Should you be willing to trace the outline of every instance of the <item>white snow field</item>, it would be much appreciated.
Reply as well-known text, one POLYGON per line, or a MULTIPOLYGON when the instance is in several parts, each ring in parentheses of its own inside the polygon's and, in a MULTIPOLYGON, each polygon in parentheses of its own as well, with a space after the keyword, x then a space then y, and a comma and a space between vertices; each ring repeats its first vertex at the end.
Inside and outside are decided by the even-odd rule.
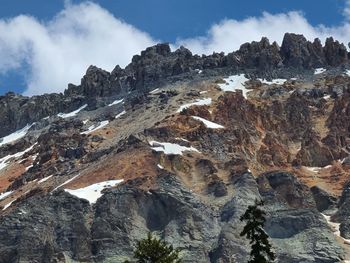
POLYGON ((67 118, 75 116, 82 110, 87 107, 87 104, 84 105, 76 110, 69 113, 58 113, 57 116, 63 118, 67 118))
POLYGON ((197 106, 210 105, 212 103, 212 99, 210 98, 205 98, 203 99, 198 99, 193 102, 186 104, 182 105, 177 111, 177 113, 181 112, 183 110, 195 105, 197 106))
POLYGON ((125 113, 126 115, 126 111, 125 110, 115 116, 115 119, 117 119, 124 115, 125 113))
POLYGON ((13 193, 13 191, 7 191, 9 192, 5 192, 1 194, 0 195, 0 200, 6 199, 5 198, 13 193))
POLYGON ((110 123, 108 122, 110 121, 107 120, 99 122, 99 124, 97 125, 93 125, 89 127, 87 131, 81 132, 81 134, 89 134, 104 127, 110 123))
POLYGON ((28 152, 33 149, 33 148, 35 144, 25 150, 21 152, 16 153, 11 155, 8 155, 0 159, 0 170, 1 170, 8 166, 9 164, 9 160, 14 159, 12 158, 16 158, 16 159, 22 156, 27 152, 28 152))
POLYGON ((27 125, 23 128, 14 132, 13 133, 2 138, 0 138, 0 146, 6 144, 10 143, 22 138, 27 134, 29 130, 34 124, 35 123, 28 125, 27 125))
POLYGON ((88 200, 90 204, 93 204, 103 195, 102 192, 105 188, 109 188, 115 186, 123 181, 123 179, 119 180, 111 180, 93 184, 82 188, 72 190, 70 189, 64 189, 64 190, 72 195, 76 196, 80 198, 88 200))
POLYGON ((225 127, 221 125, 210 121, 200 117, 196 116, 192 116, 192 118, 194 118, 196 120, 203 122, 204 124, 207 128, 216 129, 220 129, 225 128, 225 127))
POLYGON ((163 143, 155 141, 151 141, 149 142, 153 150, 154 150, 158 152, 163 152, 167 155, 171 154, 178 155, 182 155, 184 151, 190 151, 199 152, 197 149, 191 146, 192 147, 187 147, 176 144, 170 143, 163 143))
POLYGON ((123 102, 124 99, 120 99, 122 100, 116 100, 109 104, 108 106, 111 106, 116 105, 123 102))
POLYGON ((316 68, 314 71, 314 75, 316 75, 324 73, 326 70, 325 68, 316 68))
POLYGON ((284 84, 287 80, 288 79, 273 79, 270 81, 269 81, 265 79, 258 79, 261 83, 269 85, 274 85, 272 84, 280 85, 284 84))
POLYGON ((220 89, 224 91, 231 91, 233 92, 237 90, 242 90, 243 95, 246 99, 247 97, 247 93, 250 91, 245 88, 244 83, 249 80, 243 75, 245 74, 238 74, 240 75, 235 75, 229 76, 229 77, 224 79, 225 83, 219 84, 220 89))

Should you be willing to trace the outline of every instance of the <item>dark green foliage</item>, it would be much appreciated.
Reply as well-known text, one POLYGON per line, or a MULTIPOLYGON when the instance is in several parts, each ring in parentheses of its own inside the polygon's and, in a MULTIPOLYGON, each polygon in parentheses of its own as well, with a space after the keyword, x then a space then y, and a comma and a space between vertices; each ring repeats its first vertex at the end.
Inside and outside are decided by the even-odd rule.
POLYGON ((249 206, 245 213, 241 216, 240 221, 246 221, 246 225, 240 235, 245 236, 250 240, 251 248, 250 259, 247 263, 264 263, 273 262, 275 258, 275 254, 272 250, 272 247, 268 240, 268 236, 264 230, 263 227, 266 220, 265 217, 265 212, 258 207, 263 205, 263 201, 255 201, 255 205, 249 206))
POLYGON ((174 249, 172 245, 168 245, 166 242, 154 237, 149 232, 148 237, 137 242, 136 248, 134 252, 134 257, 138 263, 180 263, 181 261, 179 255, 180 249, 174 249))

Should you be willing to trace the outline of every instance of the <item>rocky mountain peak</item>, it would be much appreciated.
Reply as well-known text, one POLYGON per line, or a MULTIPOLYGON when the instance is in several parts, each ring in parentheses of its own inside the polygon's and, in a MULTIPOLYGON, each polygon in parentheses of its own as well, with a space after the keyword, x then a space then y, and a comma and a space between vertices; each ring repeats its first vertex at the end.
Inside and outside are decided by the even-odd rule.
POLYGON ((183 262, 200 262, 223 263, 235 261, 247 261, 249 257, 249 241, 239 235, 244 226, 239 218, 252 203, 261 199, 265 202, 266 222, 264 229, 269 236, 279 262, 340 262, 350 259, 349 187, 350 165, 350 106, 348 53, 343 45, 329 38, 323 47, 318 38, 311 42, 301 35, 286 33, 281 46, 265 38, 241 45, 240 49, 227 54, 195 55, 183 46, 172 52, 168 43, 150 47, 133 57, 131 63, 124 68, 117 66, 110 72, 91 65, 77 85, 70 84, 63 94, 48 94, 30 97, 9 93, 0 98, 0 262, 125 262, 132 254, 136 241, 151 232, 182 250, 183 262))

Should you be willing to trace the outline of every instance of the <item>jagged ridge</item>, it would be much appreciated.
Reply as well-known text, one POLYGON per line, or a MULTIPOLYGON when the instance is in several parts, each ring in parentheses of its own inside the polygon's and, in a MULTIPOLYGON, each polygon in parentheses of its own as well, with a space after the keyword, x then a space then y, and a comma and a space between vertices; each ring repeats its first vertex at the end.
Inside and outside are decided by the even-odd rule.
POLYGON ((30 98, 10 93, 0 97, 0 107, 4 110, 0 111, 0 118, 3 124, 0 130, 0 137, 4 136, 31 123, 38 121, 43 118, 62 112, 69 112, 88 102, 89 110, 105 105, 111 98, 124 97, 130 92, 129 97, 138 96, 138 94, 172 81, 198 78, 197 70, 204 70, 202 77, 223 73, 230 74, 240 72, 250 73, 254 77, 294 77, 297 72, 301 73, 305 70, 320 67, 336 67, 348 64, 349 54, 344 45, 330 37, 326 40, 324 48, 321 44, 319 39, 315 39, 314 42, 307 41, 305 37, 301 35, 286 33, 280 49, 276 42, 271 44, 267 38, 262 38, 261 42, 255 42, 243 44, 238 51, 227 54, 217 53, 207 56, 193 55, 188 49, 181 47, 172 53, 168 44, 159 44, 148 48, 139 55, 134 56, 131 63, 123 70, 118 65, 111 73, 93 66, 89 67, 79 86, 70 84, 63 94, 56 94, 37 96, 30 98))

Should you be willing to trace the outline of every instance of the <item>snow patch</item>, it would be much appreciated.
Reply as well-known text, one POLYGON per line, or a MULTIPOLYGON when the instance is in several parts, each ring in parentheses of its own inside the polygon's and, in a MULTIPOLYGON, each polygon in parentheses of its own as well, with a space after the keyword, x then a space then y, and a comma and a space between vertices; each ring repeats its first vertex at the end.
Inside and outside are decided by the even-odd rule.
POLYGON ((3 200, 4 199, 13 193, 13 191, 7 191, 9 192, 5 192, 1 194, 0 195, 0 200, 3 200))
POLYGON ((157 88, 149 92, 149 94, 153 94, 159 91, 159 88, 157 88))
POLYGON ((314 75, 321 74, 325 72, 327 70, 324 68, 316 68, 314 71, 314 75))
POLYGON ((87 131, 81 132, 81 134, 89 134, 95 131, 104 127, 110 123, 108 122, 110 121, 107 120, 99 122, 99 124, 97 126, 95 125, 90 126, 87 131))
POLYGON ((76 179, 76 178, 80 176, 80 174, 77 174, 77 175, 68 180, 56 187, 53 191, 54 191, 63 186, 71 182, 76 179))
POLYGON ((35 144, 25 150, 21 152, 16 153, 11 155, 8 155, 0 159, 0 170, 1 170, 8 166, 9 164, 9 162, 8 161, 13 158, 17 158, 21 157, 27 152, 28 152, 33 149, 33 147, 38 143, 35 143, 35 144))
POLYGON ((224 79, 225 83, 221 84, 219 84, 220 89, 226 92, 226 91, 230 91, 233 92, 237 90, 242 90, 243 95, 246 99, 247 97, 248 90, 245 88, 244 83, 249 80, 243 75, 245 74, 240 74, 238 75, 234 75, 224 79))
POLYGON ((15 199, 13 200, 7 204, 6 204, 2 210, 4 211, 5 210, 9 207, 10 207, 13 202, 17 200, 15 199))
POLYGON ((317 173, 323 168, 321 167, 310 167, 304 166, 304 168, 312 172, 317 173))
POLYGON ((196 106, 210 105, 212 103, 212 99, 210 98, 206 98, 204 99, 198 99, 191 103, 186 104, 181 106, 177 111, 178 113, 185 109, 189 108, 189 107, 197 105, 196 106))
POLYGON ((317 173, 321 170, 324 169, 328 169, 332 167, 332 165, 326 165, 328 166, 320 167, 311 167, 303 166, 304 168, 312 172, 317 173))
POLYGON ((189 142, 189 140, 182 138, 178 137, 174 138, 177 140, 181 140, 185 142, 189 142))
POLYGON ((0 146, 6 144, 10 143, 22 138, 27 134, 29 130, 34 124, 35 123, 28 125, 27 125, 23 128, 14 132, 13 133, 2 138, 0 138, 0 146))
POLYGON ((272 84, 280 85, 284 84, 287 80, 288 79, 274 79, 270 81, 269 81, 265 79, 258 79, 261 83, 269 85, 274 85, 272 84))
POLYGON ((117 119, 124 115, 125 113, 126 115, 126 111, 125 110, 120 113, 116 115, 115 119, 117 119))
POLYGON ((194 118, 196 120, 203 122, 204 124, 207 128, 216 129, 220 129, 225 128, 225 127, 219 124, 212 122, 200 117, 196 116, 192 116, 192 118, 194 118))
POLYGON ((84 105, 76 110, 69 113, 58 113, 57 116, 63 118, 67 118, 75 116, 82 110, 87 107, 87 104, 84 105))
POLYGON ((25 171, 27 171, 34 166, 32 165, 34 164, 27 166, 25 169, 25 171))
POLYGON ((335 235, 341 238, 344 242, 346 244, 350 245, 350 239, 346 239, 341 236, 340 233, 340 223, 336 223, 331 221, 331 216, 326 215, 321 213, 324 217, 326 220, 328 224, 331 228, 334 234, 335 235))
POLYGON ((197 149, 191 146, 192 147, 187 147, 176 144, 170 143, 163 143, 155 141, 151 141, 149 142, 153 150, 157 151, 158 152, 164 152, 167 156, 168 154, 183 155, 181 154, 185 151, 190 151, 199 152, 197 149))
POLYGON ((164 169, 164 167, 159 164, 156 166, 160 169, 164 169))
POLYGON ((38 181, 39 184, 44 182, 51 178, 53 175, 49 175, 51 176, 48 176, 38 181))
POLYGON ((208 92, 209 91, 200 91, 200 94, 204 94, 208 92))
POLYGON ((98 183, 90 185, 86 187, 81 188, 72 190, 70 189, 64 189, 64 190, 72 195, 76 196, 76 197, 88 200, 90 204, 92 204, 96 202, 102 195, 102 191, 103 189, 112 187, 122 182, 124 180, 122 179, 120 180, 111 180, 98 183))
POLYGON ((124 99, 120 99, 122 100, 116 100, 109 104, 108 106, 111 106, 116 105, 123 102, 124 99))

